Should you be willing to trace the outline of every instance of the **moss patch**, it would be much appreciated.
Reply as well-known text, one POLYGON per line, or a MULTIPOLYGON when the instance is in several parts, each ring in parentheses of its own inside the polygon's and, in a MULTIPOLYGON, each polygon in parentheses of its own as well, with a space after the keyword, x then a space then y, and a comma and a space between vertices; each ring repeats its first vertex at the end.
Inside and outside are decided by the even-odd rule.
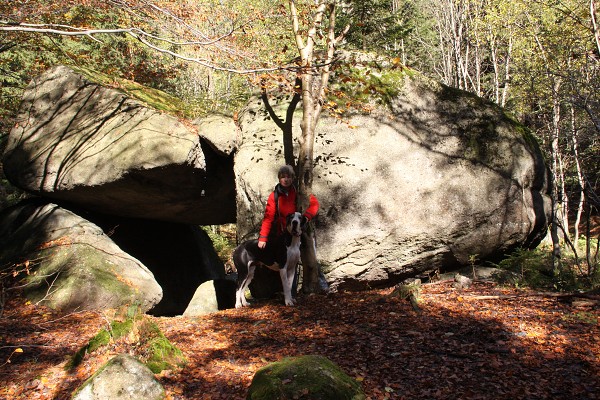
POLYGON ((186 104, 181 100, 160 90, 147 87, 132 81, 107 75, 84 67, 71 67, 74 71, 82 75, 87 79, 96 84, 113 88, 157 110, 179 117, 192 118, 193 116, 190 110, 187 110, 186 104))
POLYGON ((111 341, 119 339, 126 336, 134 331, 135 327, 134 326, 135 321, 140 319, 141 315, 137 313, 131 313, 130 310, 135 309, 133 310, 139 309, 139 306, 135 305, 126 308, 124 315, 128 315, 124 321, 113 320, 110 325, 110 330, 104 329, 100 330, 88 343, 78 350, 67 365, 67 369, 71 369, 79 365, 85 356, 85 355, 93 352, 102 347, 111 343, 111 341))
POLYGON ((140 328, 140 334, 146 342, 146 364, 150 370, 155 373, 159 373, 164 370, 171 369, 178 367, 182 367, 186 364, 186 360, 181 351, 176 347, 165 337, 156 324, 146 319, 140 328))
POLYGON ((107 296, 110 292, 111 297, 135 300, 137 295, 134 289, 118 278, 113 271, 115 267, 105 259, 104 255, 89 245, 83 244, 72 244, 65 246, 49 247, 27 257, 32 260, 37 260, 38 264, 30 275, 25 278, 26 286, 24 290, 25 296, 34 303, 42 301, 48 306, 55 309, 61 309, 67 305, 78 303, 72 299, 80 298, 83 305, 90 296, 97 296, 104 292, 107 296), (93 283, 94 288, 89 289, 84 285, 93 283))
POLYGON ((369 109, 367 106, 374 103, 389 106, 394 98, 398 95, 404 86, 405 79, 413 75, 415 71, 399 66, 382 68, 373 63, 373 65, 357 67, 349 65, 336 73, 336 77, 331 82, 331 90, 328 99, 329 105, 334 107, 336 111, 346 112, 350 109, 358 110, 369 109))
POLYGON ((347 375, 335 364, 323 356, 309 355, 305 356, 285 358, 278 362, 267 365, 256 372, 249 390, 247 400, 292 399, 331 400, 363 400, 365 396, 359 383, 347 375))
POLYGON ((111 322, 110 329, 103 329, 99 332, 85 345, 75 353, 67 365, 67 369, 71 370, 79 365, 87 354, 91 353, 104 346, 114 343, 126 342, 130 344, 134 344, 134 348, 139 352, 139 356, 153 373, 159 373, 164 370, 185 366, 186 360, 181 350, 176 347, 166 338, 157 325, 142 314, 130 311, 140 308, 134 305, 127 308, 116 311, 118 315, 127 315, 124 320, 115 320, 111 322))
POLYGON ((103 329, 95 335, 90 341, 76 352, 66 366, 67 370, 71 370, 81 364, 86 354, 92 353, 100 347, 105 346, 109 344, 111 340, 111 334, 105 329, 103 329))

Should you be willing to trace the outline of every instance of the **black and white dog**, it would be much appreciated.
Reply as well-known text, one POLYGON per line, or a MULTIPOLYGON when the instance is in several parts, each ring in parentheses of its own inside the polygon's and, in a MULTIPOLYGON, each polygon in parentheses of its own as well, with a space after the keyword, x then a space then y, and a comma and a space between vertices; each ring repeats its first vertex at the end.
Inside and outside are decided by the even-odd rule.
POLYGON ((265 266, 280 273, 286 305, 291 306, 295 304, 291 291, 297 265, 300 258, 300 246, 302 231, 307 221, 298 211, 287 216, 285 231, 275 239, 270 240, 264 249, 258 248, 258 240, 252 240, 244 242, 235 249, 232 257, 238 274, 236 296, 236 308, 250 305, 245 297, 245 292, 253 279, 256 266, 265 266))

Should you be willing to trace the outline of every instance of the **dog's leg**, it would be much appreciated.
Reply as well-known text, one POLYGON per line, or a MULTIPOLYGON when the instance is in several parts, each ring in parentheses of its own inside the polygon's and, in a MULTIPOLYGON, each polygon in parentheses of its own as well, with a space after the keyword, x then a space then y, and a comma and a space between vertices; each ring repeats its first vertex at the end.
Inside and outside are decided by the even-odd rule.
POLYGON ((280 270, 280 275, 282 283, 284 293, 285 303, 286 306, 291 306, 295 305, 295 301, 291 294, 291 289, 293 281, 293 271, 290 276, 290 269, 294 268, 288 263, 286 263, 285 267, 280 270))
POLYGON ((285 306, 290 306, 294 305, 294 304, 291 297, 291 289, 289 284, 288 281, 287 265, 283 268, 279 270, 283 289, 285 301, 285 306))
POLYGON ((255 270, 255 266, 250 262, 248 265, 248 271, 247 276, 243 279, 236 292, 236 308, 247 307, 249 304, 245 296, 245 292, 249 286, 253 278, 255 270))
POLYGON ((294 280, 296 275, 297 263, 293 262, 295 263, 291 263, 286 269, 287 271, 288 285, 289 289, 288 290, 290 293, 290 297, 293 304, 296 304, 296 300, 294 297, 295 292, 293 290, 294 280))
POLYGON ((293 287, 296 276, 297 267, 297 263, 290 265, 287 269, 288 283, 290 287, 290 291, 292 295, 292 299, 294 295, 293 287))

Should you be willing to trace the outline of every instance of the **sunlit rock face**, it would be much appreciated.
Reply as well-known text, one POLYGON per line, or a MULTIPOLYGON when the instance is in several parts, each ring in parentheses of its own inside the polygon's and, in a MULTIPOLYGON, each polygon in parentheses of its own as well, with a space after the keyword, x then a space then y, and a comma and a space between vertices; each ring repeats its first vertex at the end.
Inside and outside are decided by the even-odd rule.
POLYGON ((193 125, 155 107, 167 108, 164 98, 149 105, 130 94, 147 91, 145 99, 160 98, 159 94, 171 101, 165 94, 140 86, 127 92, 95 80, 92 72, 82 73, 63 66, 58 66, 35 78, 25 92, 15 127, 10 132, 3 160, 4 172, 14 185, 37 195, 70 202, 100 212, 128 217, 143 218, 184 223, 221 224, 235 221, 235 199, 231 157, 222 157, 204 140, 193 125))
MULTIPOLYGON (((343 290, 387 286, 432 269, 449 269, 470 263, 469 259, 497 259, 514 248, 535 246, 544 235, 550 211, 545 163, 533 137, 498 107, 472 95, 449 88, 399 68, 372 70, 386 90, 373 90, 381 95, 363 101, 370 106, 370 112, 353 112, 336 119, 324 112, 318 124, 314 146, 314 191, 322 207, 316 220, 317 254, 331 288, 343 290)), ((32 193, 84 209, 113 216, 186 225, 207 225, 236 222, 239 240, 257 237, 267 197, 276 183, 276 171, 284 162, 284 137, 261 99, 252 99, 235 120, 214 115, 190 123, 144 103, 117 88, 65 67, 58 67, 35 79, 25 94, 17 125, 11 130, 4 159, 4 171, 13 184, 32 193)), ((300 107, 293 115, 293 151, 297 158, 302 114, 300 107)), ((286 119, 288 101, 278 93, 271 93, 275 114, 286 119)), ((169 249, 164 248, 164 260, 169 259, 169 249)), ((134 255, 144 260, 144 252, 134 255)))
MULTIPOLYGON (((317 223, 318 255, 332 289, 360 289, 389 284, 421 272, 438 268, 448 269, 469 263, 469 258, 494 259, 517 247, 535 246, 544 235, 550 211, 546 170, 540 150, 532 136, 498 107, 472 95, 437 84, 416 75, 403 75, 397 82, 397 91, 388 101, 387 108, 377 107, 369 114, 356 113, 341 121, 325 116, 319 122, 314 151, 315 160, 313 190, 322 204, 317 223)), ((241 237, 256 237, 266 200, 276 181, 276 172, 281 160, 282 133, 267 115, 263 102, 257 98, 240 117, 241 137, 235 160, 237 192, 238 231, 241 237)), ((301 113, 297 111, 294 134, 297 143, 301 113)), ((285 116, 285 102, 274 107, 277 115, 285 116)))

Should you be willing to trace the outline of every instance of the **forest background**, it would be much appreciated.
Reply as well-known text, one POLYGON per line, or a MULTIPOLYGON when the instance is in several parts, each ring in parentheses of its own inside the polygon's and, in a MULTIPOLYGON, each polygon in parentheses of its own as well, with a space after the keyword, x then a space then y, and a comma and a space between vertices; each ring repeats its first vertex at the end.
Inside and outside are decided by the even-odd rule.
MULTIPOLYGON (((600 34, 595 0, 351 0, 338 2, 337 27, 351 27, 337 49, 364 51, 387 57, 393 63, 407 66, 447 85, 471 92, 503 106, 533 132, 546 156, 553 178, 550 185, 555 210, 552 228, 555 244, 549 253, 554 270, 560 272, 564 266, 556 261, 565 250, 571 255, 577 276, 583 276, 592 287, 598 275, 598 240, 592 240, 594 215, 598 215, 600 179, 600 34)), ((166 1, 122 0, 16 0, 0 4, 0 151, 13 124, 23 91, 32 77, 58 63, 91 68, 116 78, 125 78, 169 93, 183 100, 185 117, 200 117, 214 111, 234 115, 261 85, 293 90, 295 65, 298 55, 290 20, 288 2, 272 0, 170 0, 166 1)), ((0 205, 4 207, 17 201, 22 195, 2 177, 0 205)), ((309 26, 318 2, 297 0, 300 21, 309 26)), ((345 113, 336 101, 336 113, 345 113)), ((326 45, 324 37, 316 45, 326 45)))

